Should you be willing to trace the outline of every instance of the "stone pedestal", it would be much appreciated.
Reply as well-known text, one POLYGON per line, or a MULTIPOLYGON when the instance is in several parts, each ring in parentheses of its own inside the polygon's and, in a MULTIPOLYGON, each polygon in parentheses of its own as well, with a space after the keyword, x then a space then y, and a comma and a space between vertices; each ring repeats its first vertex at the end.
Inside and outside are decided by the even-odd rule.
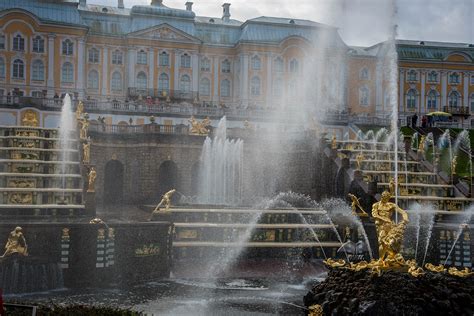
POLYGON ((171 212, 166 212, 162 211, 164 212, 155 212, 151 214, 151 216, 150 221, 169 222, 173 221, 172 220, 172 216, 171 212))
POLYGON ((96 201, 95 192, 87 192, 86 190, 85 201, 85 210, 87 215, 93 217, 97 216, 96 215, 96 201))

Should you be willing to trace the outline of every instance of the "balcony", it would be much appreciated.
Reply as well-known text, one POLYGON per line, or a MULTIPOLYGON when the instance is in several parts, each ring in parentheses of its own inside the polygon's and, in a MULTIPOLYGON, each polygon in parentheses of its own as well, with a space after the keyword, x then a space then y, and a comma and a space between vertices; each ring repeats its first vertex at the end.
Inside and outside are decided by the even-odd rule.
POLYGON ((149 97, 153 98, 157 98, 161 100, 180 101, 184 101, 193 102, 198 99, 199 95, 197 92, 186 92, 179 90, 170 90, 150 89, 146 89, 142 90, 135 88, 128 88, 128 94, 127 92, 128 99, 133 100, 138 100, 142 98, 146 98, 149 97))
POLYGON ((469 107, 445 106, 443 107, 443 111, 449 113, 453 115, 466 116, 470 116, 470 114, 469 107))

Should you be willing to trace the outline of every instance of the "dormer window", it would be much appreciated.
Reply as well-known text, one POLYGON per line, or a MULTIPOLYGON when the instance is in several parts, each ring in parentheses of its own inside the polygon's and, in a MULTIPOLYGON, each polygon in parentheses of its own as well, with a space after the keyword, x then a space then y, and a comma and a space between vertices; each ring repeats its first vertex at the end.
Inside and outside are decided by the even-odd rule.
POLYGON ((44 53, 45 49, 45 43, 44 39, 40 36, 36 36, 33 40, 33 49, 32 47, 33 52, 38 53, 44 53))
POLYGON ((24 51, 25 49, 25 42, 24 38, 20 35, 18 33, 13 39, 13 50, 16 51, 24 51))

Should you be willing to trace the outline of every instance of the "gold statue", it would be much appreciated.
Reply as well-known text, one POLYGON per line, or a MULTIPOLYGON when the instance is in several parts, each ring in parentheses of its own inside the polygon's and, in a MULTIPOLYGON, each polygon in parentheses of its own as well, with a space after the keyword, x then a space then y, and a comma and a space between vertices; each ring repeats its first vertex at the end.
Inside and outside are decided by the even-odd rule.
POLYGON ((164 206, 164 212, 168 212, 171 206, 171 200, 172 196, 176 191, 177 190, 173 189, 164 194, 162 197, 161 201, 159 203, 153 211, 153 213, 161 212, 160 211, 160 207, 163 206, 164 206))
POLYGON ((24 126, 38 127, 39 124, 38 119, 38 113, 32 110, 27 110, 23 112, 23 113, 21 122, 23 127, 24 126))
POLYGON ((89 142, 85 142, 84 144, 83 142, 83 163, 88 164, 90 161, 90 144, 89 142))
POLYGON ((425 151, 425 142, 426 136, 424 135, 422 135, 420 140, 419 142, 418 153, 420 153, 424 155, 425 151))
POLYGON ((87 118, 84 117, 79 120, 80 126, 81 124, 80 133, 80 139, 82 140, 86 140, 87 138, 87 131, 89 126, 89 122, 87 118))
POLYGON ((447 271, 443 264, 439 264, 441 265, 436 266, 430 263, 426 263, 425 266, 426 269, 432 272, 442 273, 447 271))
POLYGON ((408 273, 412 275, 413 277, 417 277, 424 274, 424 272, 422 268, 417 266, 416 260, 407 260, 406 263, 408 266, 408 273))
POLYGON ((80 121, 84 112, 84 106, 82 101, 79 101, 75 114, 75 117, 78 122, 80 121))
POLYGON ((331 149, 336 150, 337 148, 337 140, 335 135, 333 134, 331 141, 331 149))
POLYGON ((364 210, 360 204, 360 199, 358 198, 354 195, 350 193, 347 195, 351 198, 352 202, 351 206, 352 212, 353 215, 357 215, 365 217, 369 216, 368 215, 368 213, 364 210), (359 214, 357 213, 357 210, 359 210, 363 213, 359 214))
POLYGON ((15 230, 11 232, 8 238, 8 240, 5 246, 5 252, 2 257, 3 258, 12 254, 16 253, 20 255, 26 256, 28 255, 27 250, 27 246, 26 241, 22 232, 22 228, 18 226, 15 230))
POLYGON ((94 167, 92 167, 89 172, 88 175, 88 187, 87 192, 95 192, 95 182, 97 175, 97 173, 94 167))
POLYGON ((372 215, 375 219, 379 248, 379 262, 384 266, 389 266, 392 264, 398 264, 399 258, 398 257, 402 243, 404 233, 406 226, 409 221, 407 212, 403 210, 394 203, 390 202, 391 195, 389 191, 384 191, 379 202, 374 203, 372 209, 372 215), (402 217, 402 221, 398 223, 393 222, 391 218, 395 212, 399 213, 402 217))
POLYGON ((188 120, 191 124, 190 134, 195 135, 199 135, 204 136, 208 135, 209 131, 208 126, 210 125, 210 121, 209 117, 207 117, 199 123, 193 116, 188 120))
POLYGON ((390 178, 389 187, 389 193, 392 195, 390 196, 395 196, 396 186, 394 178, 392 178, 394 177, 390 178))
POLYGON ((364 160, 364 157, 362 153, 359 153, 356 157, 356 162, 357 170, 361 170, 362 161, 364 160))
POLYGON ((469 276, 474 275, 474 271, 473 273, 469 268, 465 267, 463 270, 459 270, 455 267, 451 267, 448 269, 448 273, 451 275, 461 277, 465 277, 469 276))
POLYGON ((452 160, 451 163, 451 174, 454 175, 456 174, 457 160, 457 155, 455 155, 452 160))

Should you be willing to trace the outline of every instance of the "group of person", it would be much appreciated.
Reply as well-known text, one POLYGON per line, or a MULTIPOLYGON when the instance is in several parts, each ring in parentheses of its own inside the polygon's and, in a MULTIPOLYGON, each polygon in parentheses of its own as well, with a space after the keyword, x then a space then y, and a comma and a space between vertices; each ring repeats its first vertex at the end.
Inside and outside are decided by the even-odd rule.
MULTIPOLYGON (((431 127, 433 126, 433 117, 431 116, 423 115, 421 119, 421 126, 422 128, 431 127)), ((407 126, 416 127, 418 126, 418 115, 415 113, 414 115, 410 117, 409 115, 407 118, 407 126)))

